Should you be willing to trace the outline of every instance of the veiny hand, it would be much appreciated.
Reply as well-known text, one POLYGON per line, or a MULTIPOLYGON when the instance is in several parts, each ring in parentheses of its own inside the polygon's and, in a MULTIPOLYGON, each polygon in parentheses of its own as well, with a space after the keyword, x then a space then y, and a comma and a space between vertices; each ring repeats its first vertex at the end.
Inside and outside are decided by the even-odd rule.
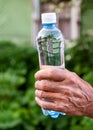
POLYGON ((64 112, 70 115, 83 116, 93 117, 93 89, 90 84, 89 84, 78 76, 76 73, 71 72, 66 69, 62 69, 57 67, 49 66, 42 66, 42 69, 35 74, 35 77, 37 80, 35 84, 36 91, 35 92, 36 97, 35 98, 36 102, 43 108, 45 109, 57 111, 64 112))

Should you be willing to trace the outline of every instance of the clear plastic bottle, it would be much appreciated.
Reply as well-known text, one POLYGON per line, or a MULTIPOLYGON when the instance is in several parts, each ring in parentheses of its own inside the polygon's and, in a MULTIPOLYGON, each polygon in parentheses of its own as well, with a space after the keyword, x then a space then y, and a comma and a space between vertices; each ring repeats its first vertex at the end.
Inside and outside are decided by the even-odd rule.
MULTIPOLYGON (((64 56, 64 38, 61 32, 56 26, 56 14, 54 13, 43 13, 42 16, 42 24, 43 28, 39 31, 36 41, 38 52, 39 58, 39 62, 40 66, 43 65, 62 66, 60 67, 64 68, 65 67, 64 56)), ((42 109, 44 115, 49 115, 53 118, 57 118, 59 115, 60 114, 65 115, 65 113, 53 111, 52 110, 48 110, 42 109)))

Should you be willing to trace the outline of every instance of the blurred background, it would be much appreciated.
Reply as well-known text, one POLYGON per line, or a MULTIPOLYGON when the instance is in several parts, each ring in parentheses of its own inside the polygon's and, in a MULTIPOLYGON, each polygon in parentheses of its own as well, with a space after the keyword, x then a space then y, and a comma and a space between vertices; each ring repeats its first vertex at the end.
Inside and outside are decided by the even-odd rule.
POLYGON ((34 99, 34 83, 35 81, 34 76, 35 72, 39 69, 38 61, 38 57, 35 43, 35 39, 38 32, 41 28, 41 13, 46 12, 56 12, 57 14, 58 26, 61 30, 65 38, 65 54, 66 68, 77 73, 80 77, 87 81, 93 86, 93 77, 92 79, 93 73, 93 0, 34 0, 0 0, 0 130, 59 130, 93 130, 93 119, 85 117, 78 117, 66 115, 67 116, 61 116, 57 119, 52 119, 48 117, 43 116, 41 109, 36 103, 34 99))

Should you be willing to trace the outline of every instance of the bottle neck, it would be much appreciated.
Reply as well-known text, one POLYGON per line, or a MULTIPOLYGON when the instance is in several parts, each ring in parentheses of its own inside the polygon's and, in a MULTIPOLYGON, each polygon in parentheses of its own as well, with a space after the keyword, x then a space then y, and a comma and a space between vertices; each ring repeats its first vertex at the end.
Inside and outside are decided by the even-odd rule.
POLYGON ((51 23, 47 24, 42 24, 43 27, 47 29, 49 28, 53 28, 56 27, 56 23, 51 23))

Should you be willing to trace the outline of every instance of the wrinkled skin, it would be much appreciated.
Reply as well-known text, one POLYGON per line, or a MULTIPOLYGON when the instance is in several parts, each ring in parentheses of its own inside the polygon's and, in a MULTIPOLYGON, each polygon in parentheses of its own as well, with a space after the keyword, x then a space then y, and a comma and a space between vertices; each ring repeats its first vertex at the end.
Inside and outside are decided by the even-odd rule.
POLYGON ((57 111, 64 112, 70 115, 83 116, 87 116, 93 118, 93 89, 91 85, 79 77, 77 74, 70 71, 66 69, 62 69, 58 67, 48 66, 42 66, 40 70, 35 74, 35 77, 37 81, 35 83, 35 89, 36 87, 35 95, 35 99, 38 105, 45 109, 57 111))

